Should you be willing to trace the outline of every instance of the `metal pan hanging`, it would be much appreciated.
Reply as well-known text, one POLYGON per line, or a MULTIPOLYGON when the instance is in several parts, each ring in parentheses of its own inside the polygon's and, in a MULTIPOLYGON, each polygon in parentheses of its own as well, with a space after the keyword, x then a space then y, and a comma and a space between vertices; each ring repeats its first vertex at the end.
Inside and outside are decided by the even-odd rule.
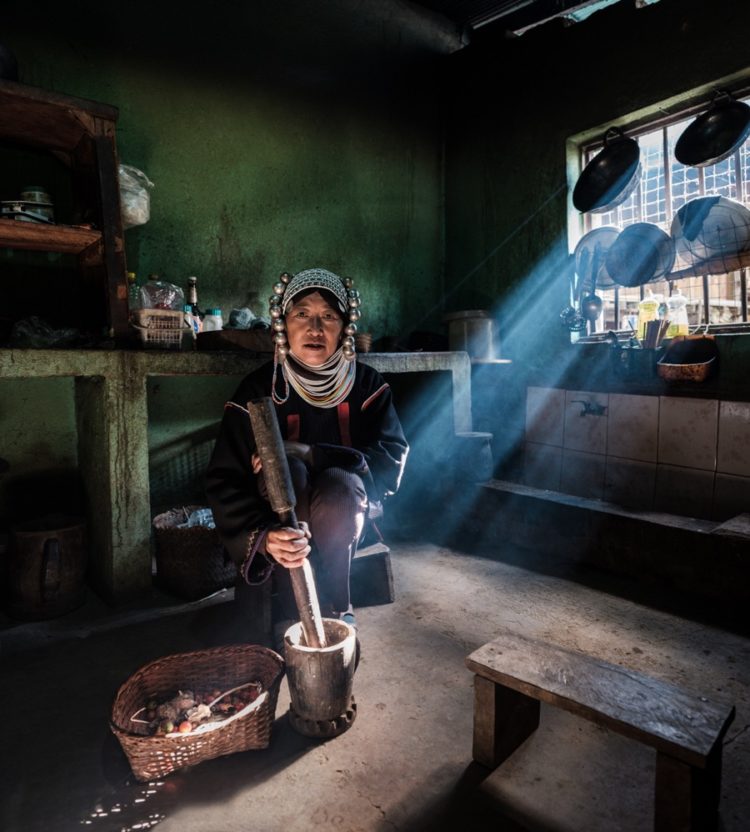
POLYGON ((654 223, 643 222, 632 224, 624 229, 609 249, 606 256, 606 267, 609 274, 614 281, 622 286, 631 287, 642 285, 662 278, 670 272, 674 263, 675 251, 673 238, 654 223))
POLYGON ((713 165, 729 157, 750 135, 750 106, 733 98, 727 91, 717 91, 708 110, 691 122, 680 135, 675 146, 674 154, 677 161, 687 166, 698 167, 713 165))
POLYGON ((604 147, 585 167, 577 181, 573 193, 573 203, 576 209, 583 213, 609 211, 626 200, 639 182, 641 169, 640 160, 640 149, 637 141, 625 135, 620 128, 612 127, 607 130, 603 139, 604 147))

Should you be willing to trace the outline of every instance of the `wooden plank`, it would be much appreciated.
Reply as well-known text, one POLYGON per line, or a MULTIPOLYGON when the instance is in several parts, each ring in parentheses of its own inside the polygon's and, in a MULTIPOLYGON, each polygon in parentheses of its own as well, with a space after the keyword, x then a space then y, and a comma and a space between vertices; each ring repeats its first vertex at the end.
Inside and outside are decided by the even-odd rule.
POLYGON ((47 149, 69 151, 75 148, 84 134, 91 132, 95 118, 116 122, 119 110, 112 106, 53 92, 11 81, 0 80, 0 137, 47 149))
POLYGON ((706 770, 701 770, 661 753, 657 753, 655 787, 654 832, 672 832, 679 829, 688 832, 714 832, 718 827, 718 812, 720 799, 721 769, 721 744, 711 753, 706 770))
POLYGON ((734 717, 734 708, 731 703, 714 698, 696 696, 675 686, 640 673, 581 653, 511 633, 507 633, 475 651, 466 658, 466 665, 471 671, 492 681, 544 702, 570 711, 655 748, 691 765, 703 768, 711 751, 721 739, 734 717))
POLYGON ((476 674, 474 678, 474 716, 472 757, 476 762, 493 769, 505 760, 535 731, 539 724, 540 706, 539 701, 498 685, 476 674))
POLYGON ((0 219, 0 246, 26 250, 34 250, 78 254, 101 239, 101 233, 95 229, 58 224, 52 225, 8 219, 0 219))

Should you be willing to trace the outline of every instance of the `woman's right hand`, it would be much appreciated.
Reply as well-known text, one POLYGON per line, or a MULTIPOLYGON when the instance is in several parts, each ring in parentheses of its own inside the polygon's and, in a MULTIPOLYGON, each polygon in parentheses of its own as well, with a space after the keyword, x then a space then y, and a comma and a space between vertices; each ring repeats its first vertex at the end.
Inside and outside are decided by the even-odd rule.
POLYGON ((277 563, 286 568, 291 569, 300 567, 311 550, 309 542, 311 536, 307 523, 300 521, 298 529, 286 527, 271 529, 267 532, 265 545, 266 551, 277 563))

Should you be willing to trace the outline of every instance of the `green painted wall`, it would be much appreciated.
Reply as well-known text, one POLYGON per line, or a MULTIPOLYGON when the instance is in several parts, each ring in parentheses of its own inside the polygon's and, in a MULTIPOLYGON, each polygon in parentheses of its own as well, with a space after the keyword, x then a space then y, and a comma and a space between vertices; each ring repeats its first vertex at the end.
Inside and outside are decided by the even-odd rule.
POLYGON ((20 1, 5 3, 0 11, 0 37, 17 54, 22 82, 118 106, 117 142, 121 160, 142 169, 154 183, 150 223, 126 232, 128 267, 144 279, 154 271, 184 287, 188 275, 198 275, 202 304, 228 308, 249 303, 258 314, 264 312, 271 286, 279 272, 320 265, 349 274, 361 285, 366 303, 363 324, 377 336, 408 333, 440 294, 442 265, 441 218, 441 137, 434 63, 444 47, 442 31, 394 2, 227 2, 210 7, 192 0, 159 12, 152 3, 107 4, 88 0, 62 5, 42 0, 34 4, 20 1))
MULTIPOLYGON (((265 314, 270 289, 280 272, 319 265, 352 276, 364 295, 362 329, 378 337, 405 335, 414 329, 440 329, 443 256, 442 223, 442 142, 436 62, 454 43, 448 28, 396 0, 247 2, 156 4, 139 0, 120 5, 90 0, 61 4, 44 0, 10 0, 0 6, 0 39, 16 54, 23 83, 118 106, 117 143, 121 161, 143 170, 154 183, 149 223, 126 231, 127 263, 143 279, 153 271, 184 287, 189 275, 197 275, 202 306, 250 306, 256 314, 265 314)), ((34 468, 41 455, 53 466, 75 465, 76 453, 72 389, 66 382, 3 382, 0 454, 14 465, 4 481, 34 468)), ((205 452, 205 431, 221 416, 222 404, 235 385, 232 379, 187 387, 184 381, 161 382, 149 388, 149 442, 161 496, 169 492, 174 456, 205 452)), ((63 206, 67 197, 56 160, 44 166, 41 177, 63 206)), ((21 154, 8 161, 16 178, 34 179, 33 162, 21 154)), ((8 493, 0 479, 0 524, 7 520, 8 493)), ((14 179, 6 177, 0 187, 3 200, 18 195, 4 191, 14 179)))

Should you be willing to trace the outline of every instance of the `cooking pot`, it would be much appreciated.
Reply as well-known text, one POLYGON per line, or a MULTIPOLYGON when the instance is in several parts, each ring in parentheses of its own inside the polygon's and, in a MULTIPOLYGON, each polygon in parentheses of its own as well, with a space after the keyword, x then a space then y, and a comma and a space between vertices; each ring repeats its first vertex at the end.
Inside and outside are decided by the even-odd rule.
POLYGON ((661 278, 669 272, 674 264, 675 250, 673 238, 654 223, 641 222, 629 225, 622 231, 609 249, 606 256, 606 267, 609 274, 616 283, 628 287, 638 286, 661 278))
POLYGON ((640 177, 640 149, 637 141, 625 135, 620 128, 613 127, 608 129, 604 136, 604 147, 585 167, 578 179, 573 192, 573 205, 581 212, 604 212, 612 209, 626 200, 638 184, 640 177))
POLYGON ((679 137, 675 146, 674 154, 677 161, 687 166, 700 167, 716 164, 729 156, 743 143, 750 133, 750 105, 735 99, 726 91, 718 91, 714 96, 710 108, 688 125, 679 137))

